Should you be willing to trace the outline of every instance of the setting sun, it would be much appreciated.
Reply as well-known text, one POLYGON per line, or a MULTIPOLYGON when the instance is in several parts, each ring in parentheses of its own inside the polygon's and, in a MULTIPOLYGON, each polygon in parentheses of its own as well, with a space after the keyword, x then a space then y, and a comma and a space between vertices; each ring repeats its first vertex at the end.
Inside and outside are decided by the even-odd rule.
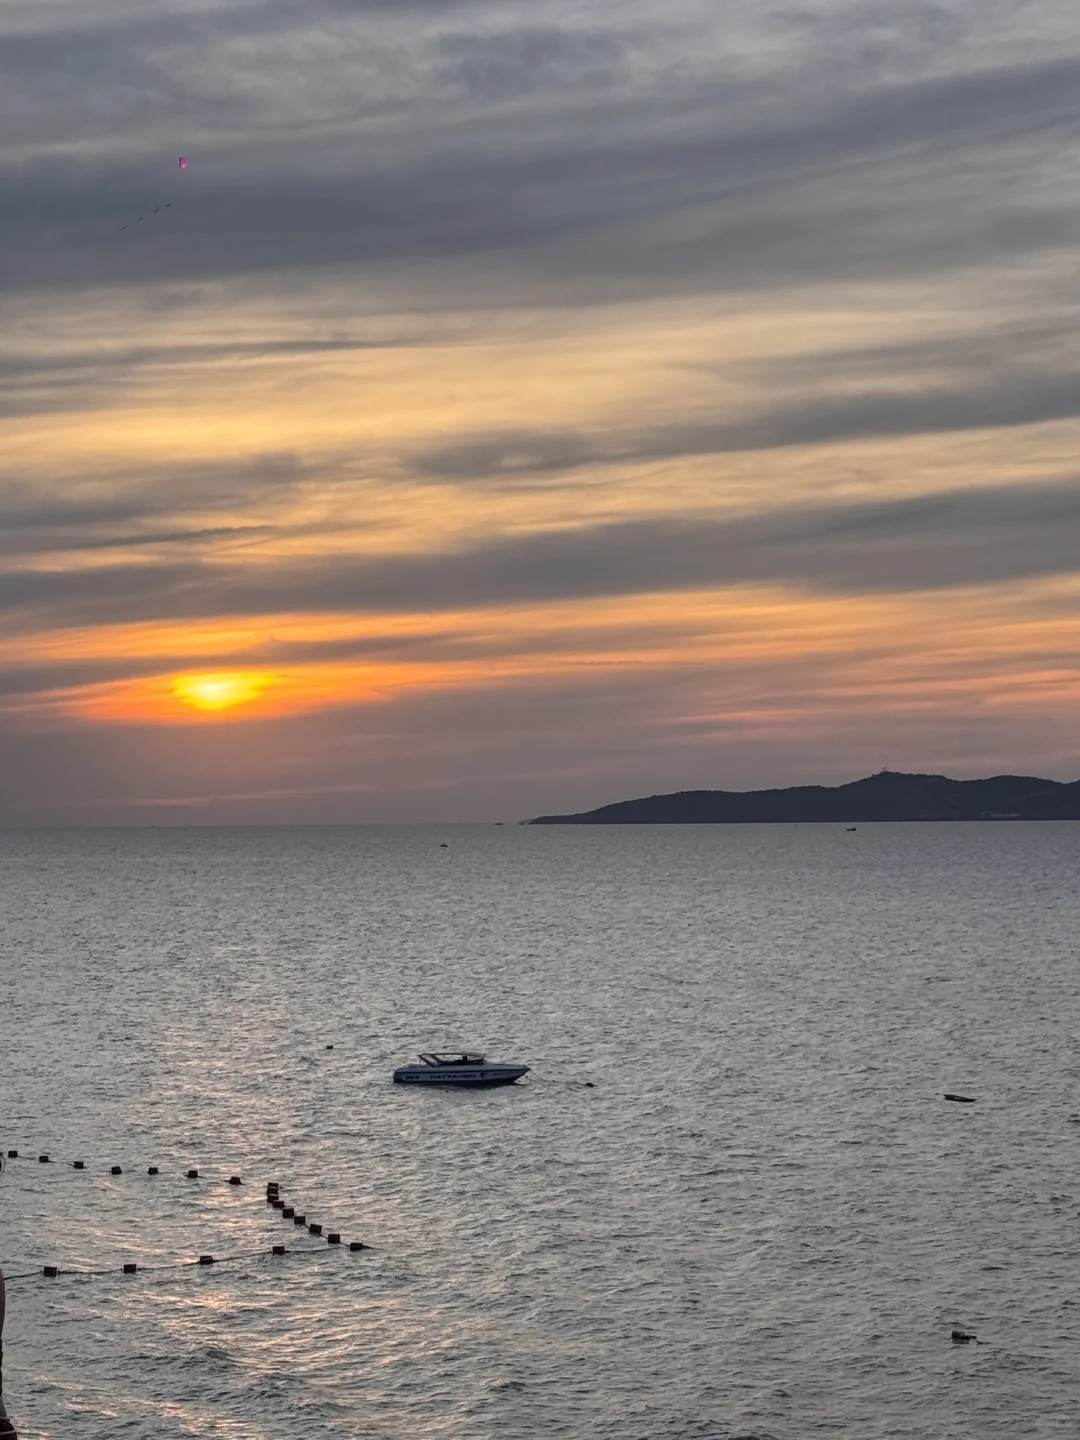
POLYGON ((266 673, 212 673, 208 674, 181 676, 173 685, 173 694, 185 703, 202 710, 224 710, 250 701, 262 694, 275 678, 266 673))

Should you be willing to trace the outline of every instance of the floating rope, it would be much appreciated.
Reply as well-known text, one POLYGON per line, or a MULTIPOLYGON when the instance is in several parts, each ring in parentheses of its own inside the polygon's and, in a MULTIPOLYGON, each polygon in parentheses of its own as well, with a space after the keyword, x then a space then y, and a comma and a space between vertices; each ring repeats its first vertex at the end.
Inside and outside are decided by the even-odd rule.
MULTIPOLYGON (((98 1270, 45 1265, 39 1269, 10 1275, 5 1278, 13 1282, 42 1277, 51 1279, 63 1276, 77 1276, 83 1278, 99 1278, 119 1273, 132 1274, 198 1266, 211 1266, 265 1255, 306 1254, 320 1253, 312 1247, 301 1251, 289 1251, 283 1244, 274 1244, 269 1252, 264 1249, 242 1252, 222 1257, 204 1254, 195 1259, 148 1266, 130 1262, 98 1270)), ((272 1181, 266 1184, 266 1202, 296 1226, 305 1228, 311 1237, 323 1237, 324 1228, 321 1222, 311 1221, 294 1206, 287 1206, 280 1194, 280 1182, 272 1181)), ((328 1246, 345 1248, 339 1231, 329 1231, 324 1235, 328 1246)), ((31 1159, 10 1148, 5 1157, 0 1151, 0 1169, 8 1160, 31 1159)), ((187 1180, 207 1180, 216 1184, 212 1177, 203 1177, 197 1168, 190 1168, 184 1173, 187 1180)), ((354 1253, 372 1248, 363 1241, 350 1241, 346 1247, 354 1253)), ((239 1175, 230 1175, 225 1183, 232 1188, 242 1186, 244 1182, 239 1175)), ((54 1164, 46 1153, 36 1157, 39 1164, 54 1164)), ((84 1161, 67 1162, 75 1169, 86 1170, 84 1161)), ((110 1168, 110 1174, 114 1176, 124 1173, 121 1166, 115 1165, 110 1168)), ((147 1174, 154 1176, 160 1174, 158 1166, 149 1166, 147 1174)))
MULTIPOLYGON (((81 1159, 60 1162, 54 1161, 48 1153, 40 1153, 36 1158, 37 1164, 54 1165, 60 1164, 65 1168, 69 1168, 79 1171, 88 1171, 87 1163, 81 1159)), ((5 1159, 0 1159, 0 1164, 13 1160, 34 1163, 34 1156, 21 1154, 17 1149, 7 1149, 5 1159)), ((186 1170, 185 1179, 206 1179, 213 1183, 222 1183, 210 1177, 204 1177, 197 1168, 193 1167, 186 1170)), ((225 1183, 235 1187, 243 1185, 243 1179, 238 1175, 230 1175, 225 1183)), ((117 1163, 109 1166, 109 1175, 118 1176, 124 1173, 123 1167, 117 1163)), ((149 1165, 146 1172, 150 1176, 156 1176, 161 1173, 158 1165, 149 1165)))
MULTIPOLYGON (((320 1236, 324 1233, 322 1223, 313 1222, 309 1223, 306 1214, 299 1213, 295 1206, 287 1206, 280 1195, 280 1185, 276 1182, 268 1182, 266 1196, 267 1204, 279 1212, 284 1219, 291 1220, 295 1226, 306 1227, 310 1235, 320 1236)), ((342 1245, 342 1238, 340 1232, 331 1231, 326 1234, 327 1243, 332 1246, 342 1245)), ((371 1248, 366 1243, 352 1240, 347 1247, 352 1253, 371 1248)))
MULTIPOLYGON (((206 1268, 265 1257, 310 1256, 326 1252, 313 1246, 291 1250, 282 1243, 274 1243, 269 1249, 247 1250, 219 1256, 203 1252, 197 1258, 147 1265, 131 1261, 101 1269, 89 1269, 46 1264, 37 1269, 5 1276, 6 1283, 17 1283, 37 1279, 76 1278, 82 1280, 97 1280, 117 1275, 130 1276, 199 1267, 206 1268)), ((323 1236, 323 1225, 317 1222, 307 1222, 306 1215, 298 1215, 295 1206, 286 1206, 280 1195, 280 1183, 273 1181, 266 1185, 266 1202, 297 1226, 306 1226, 310 1237, 323 1236)), ((13 1148, 5 1153, 0 1149, 0 1174, 10 1160, 28 1159, 13 1148)), ((6 1416, 0 1415, 0 1435, 16 1436, 16 1431, 6 1416)), ((326 1233, 328 1247, 342 1247, 341 1232, 326 1233)), ((362 1241, 353 1241, 348 1244, 348 1250, 355 1253, 371 1248, 362 1241)), ((199 1170, 193 1166, 186 1171, 185 1178, 190 1181, 202 1180, 199 1170)), ((241 1175, 230 1175, 225 1183, 232 1188, 244 1184, 241 1175)), ((78 1160, 67 1162, 73 1170, 86 1171, 85 1161, 78 1160)), ((37 1158, 37 1164, 54 1164, 49 1155, 42 1153, 37 1158)), ((122 1166, 112 1165, 109 1172, 113 1177, 124 1174, 122 1166)), ((146 1171, 149 1176, 159 1176, 159 1166, 150 1165, 146 1171)), ((2 1345, 0 1345, 0 1394, 2 1394, 2 1345)))
POLYGON ((34 1270, 5 1276, 7 1283, 39 1278, 77 1277, 82 1278, 101 1278, 117 1274, 155 1273, 178 1269, 220 1265, 269 1255, 278 1256, 322 1255, 322 1249, 291 1250, 278 1243, 271 1248, 237 1252, 224 1256, 201 1254, 198 1258, 148 1265, 126 1262, 121 1265, 102 1269, 87 1269, 46 1265, 34 1270))

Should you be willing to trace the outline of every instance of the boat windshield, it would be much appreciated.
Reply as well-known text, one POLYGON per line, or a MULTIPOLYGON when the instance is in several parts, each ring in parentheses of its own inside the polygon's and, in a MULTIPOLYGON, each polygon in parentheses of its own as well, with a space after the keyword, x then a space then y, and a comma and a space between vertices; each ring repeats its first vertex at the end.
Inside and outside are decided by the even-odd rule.
POLYGON ((484 1055, 470 1052, 459 1052, 448 1055, 444 1055, 433 1053, 424 1053, 419 1057, 423 1063, 430 1066, 470 1065, 484 1062, 484 1055))

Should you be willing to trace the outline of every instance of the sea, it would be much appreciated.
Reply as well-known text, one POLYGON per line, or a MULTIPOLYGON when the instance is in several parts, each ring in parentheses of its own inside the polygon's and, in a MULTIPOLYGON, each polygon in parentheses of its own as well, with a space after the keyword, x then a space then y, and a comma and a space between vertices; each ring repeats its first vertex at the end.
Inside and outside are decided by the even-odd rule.
POLYGON ((955 1440, 1080 1435, 1080 823, 837 825, 191 829, 0 832, 0 1147, 17 1151, 0 1177, 0 1263, 8 1277, 3 1398, 23 1440, 279 1440, 286 1436, 396 1440, 625 1440, 955 1440), (458 1046, 532 1067, 517 1086, 473 1093, 394 1086, 391 1071, 424 1050, 458 1046), (306 1226, 266 1203, 269 1181, 306 1226))

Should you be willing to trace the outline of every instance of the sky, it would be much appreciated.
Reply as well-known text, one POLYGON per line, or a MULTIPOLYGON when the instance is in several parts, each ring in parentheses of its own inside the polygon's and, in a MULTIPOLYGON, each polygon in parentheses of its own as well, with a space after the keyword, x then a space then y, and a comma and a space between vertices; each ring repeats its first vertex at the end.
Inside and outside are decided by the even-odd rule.
POLYGON ((1073 0, 652 0, 186 0, 0 0, 0 825, 107 825, 507 821, 675 789, 842 783, 878 769, 1080 776, 1080 350, 1080 11, 1073 0))

